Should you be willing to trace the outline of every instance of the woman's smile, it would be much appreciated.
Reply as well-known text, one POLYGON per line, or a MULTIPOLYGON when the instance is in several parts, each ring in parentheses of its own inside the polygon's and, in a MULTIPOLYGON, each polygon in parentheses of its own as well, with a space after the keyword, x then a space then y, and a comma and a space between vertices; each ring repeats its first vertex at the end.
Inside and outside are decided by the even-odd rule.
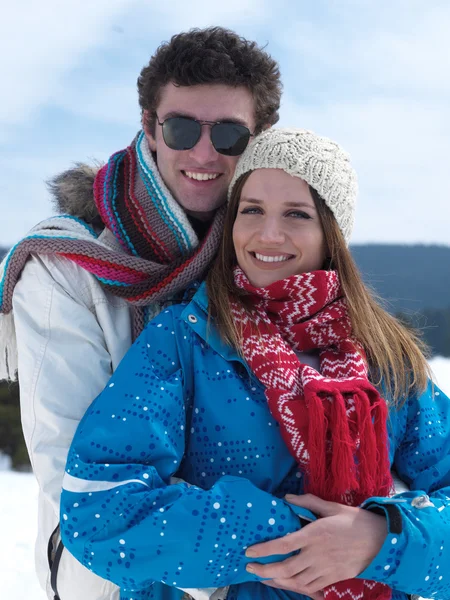
POLYGON ((295 255, 289 254, 280 254, 282 253, 272 254, 268 253, 265 251, 260 251, 248 252, 254 259, 255 263, 261 268, 272 268, 276 269, 279 268, 280 264, 293 259, 295 255))

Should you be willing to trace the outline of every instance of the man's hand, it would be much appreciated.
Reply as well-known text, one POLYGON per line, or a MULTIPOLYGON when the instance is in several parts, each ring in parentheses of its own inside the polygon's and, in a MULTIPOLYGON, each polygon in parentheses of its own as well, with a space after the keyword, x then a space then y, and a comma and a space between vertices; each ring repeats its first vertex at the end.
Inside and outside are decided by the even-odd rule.
POLYGON ((299 531, 274 540, 249 547, 246 552, 247 557, 256 558, 279 554, 287 554, 300 550, 301 552, 281 562, 264 565, 252 562, 246 567, 252 573, 271 580, 262 582, 267 585, 308 595, 316 600, 320 600, 324 588, 337 582, 353 578, 362 572, 370 563, 380 550, 387 535, 387 525, 385 517, 366 510, 326 501, 309 494, 299 496, 289 495, 285 498, 289 503, 309 509, 321 517, 316 521, 309 524, 299 531))

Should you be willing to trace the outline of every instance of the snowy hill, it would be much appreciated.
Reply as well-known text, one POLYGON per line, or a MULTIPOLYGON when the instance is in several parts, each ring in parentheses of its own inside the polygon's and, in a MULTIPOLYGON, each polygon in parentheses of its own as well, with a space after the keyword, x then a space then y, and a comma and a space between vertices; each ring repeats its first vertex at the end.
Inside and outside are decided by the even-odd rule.
POLYGON ((6 471, 0 471, 0 530, 2 534, 2 543, 0 547, 0 575, 2 583, 2 590, 1 597, 10 600, 46 600, 46 595, 40 587, 34 571, 34 542, 37 530, 36 526, 37 516, 37 495, 38 489, 33 475, 6 471))

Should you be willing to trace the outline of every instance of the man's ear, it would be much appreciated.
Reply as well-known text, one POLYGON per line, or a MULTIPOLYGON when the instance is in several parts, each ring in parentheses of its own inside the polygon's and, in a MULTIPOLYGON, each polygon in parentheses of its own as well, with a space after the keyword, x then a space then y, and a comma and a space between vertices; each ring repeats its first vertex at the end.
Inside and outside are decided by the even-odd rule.
POLYGON ((155 137, 151 130, 150 131, 149 122, 150 118, 148 110, 144 110, 142 114, 142 126, 144 131, 150 148, 152 152, 156 152, 156 142, 155 137))

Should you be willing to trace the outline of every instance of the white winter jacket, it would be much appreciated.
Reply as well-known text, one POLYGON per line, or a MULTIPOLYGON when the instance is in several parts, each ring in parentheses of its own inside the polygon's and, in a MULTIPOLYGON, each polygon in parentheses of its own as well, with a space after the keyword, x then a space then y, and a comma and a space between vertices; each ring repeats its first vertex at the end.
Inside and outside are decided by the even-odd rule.
MULTIPOLYGON (((13 293, 13 308, 17 345, 22 427, 33 470, 39 484, 38 529, 35 557, 37 575, 50 600, 54 600, 55 583, 60 600, 119 600, 120 590, 116 585, 99 577, 84 567, 60 544, 59 531, 52 536, 59 522, 59 503, 68 450, 79 422, 90 404, 103 389, 132 342, 131 310, 128 303, 104 290, 94 276, 71 261, 54 255, 46 256, 33 256, 26 264, 13 293), (54 560, 59 548, 63 552, 58 560, 54 560), (49 547, 52 570, 49 563, 49 547)), ((225 589, 185 589, 196 600, 212 600, 226 597, 225 589)), ((98 240, 110 247, 120 249, 119 243, 109 230, 105 228, 98 240)), ((154 304, 149 317, 155 316, 163 307, 154 304)))
MULTIPOLYGON (((67 259, 51 256, 36 256, 28 261, 16 286, 13 298, 13 307, 18 349, 20 397, 23 430, 34 473, 39 483, 39 499, 38 534, 36 546, 36 564, 38 577, 49 598, 53 600, 47 551, 49 539, 59 520, 59 502, 62 482, 68 450, 77 426, 89 405, 102 390, 132 342, 130 309, 125 300, 113 296, 104 290, 91 274, 67 259)), ((57 587, 61 600, 118 600, 120 590, 112 583, 101 579, 77 562, 64 548, 58 568, 57 587)), ((117 243, 109 231, 105 230, 99 238, 112 246, 117 243)), ((53 540, 54 551, 59 540, 53 540)))

